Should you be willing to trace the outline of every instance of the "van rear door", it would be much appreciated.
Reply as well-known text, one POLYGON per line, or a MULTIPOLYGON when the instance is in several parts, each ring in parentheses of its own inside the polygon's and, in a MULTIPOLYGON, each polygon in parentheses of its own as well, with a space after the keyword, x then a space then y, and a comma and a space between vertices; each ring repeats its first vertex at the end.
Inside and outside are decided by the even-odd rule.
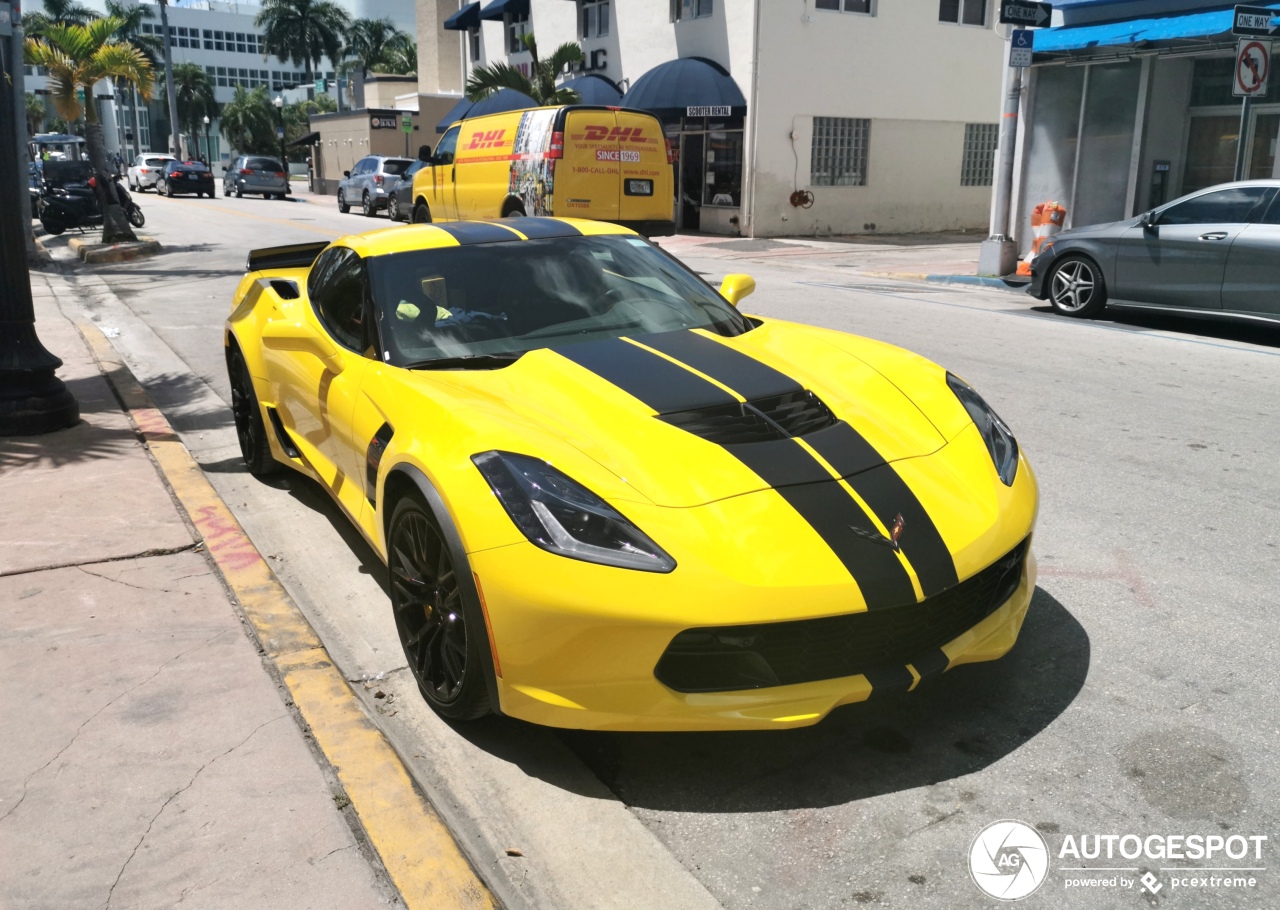
POLYGON ((571 109, 566 113, 563 159, 557 164, 554 211, 557 216, 586 218, 607 221, 619 221, 620 173, 620 154, 617 114, 609 109, 571 109))
POLYGON ((660 226, 673 220, 674 191, 672 166, 668 162, 663 132, 659 121, 651 115, 632 111, 618 111, 616 115, 620 174, 618 220, 649 233, 670 233, 671 227, 665 230, 660 226))

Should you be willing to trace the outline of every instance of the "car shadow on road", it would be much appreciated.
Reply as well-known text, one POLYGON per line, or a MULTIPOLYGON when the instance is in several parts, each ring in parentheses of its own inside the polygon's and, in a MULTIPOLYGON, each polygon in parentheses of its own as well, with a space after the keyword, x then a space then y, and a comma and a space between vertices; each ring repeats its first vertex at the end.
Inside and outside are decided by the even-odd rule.
POLYGON ((1055 598, 1038 588, 1017 646, 1001 661, 959 667, 913 693, 896 693, 839 709, 818 725, 799 730, 669 734, 560 731, 558 735, 620 800, 632 807, 687 812, 734 812, 826 807, 933 784, 974 773, 1002 759, 1039 734, 1070 706, 1085 683, 1090 664, 1090 640, 1084 628, 1055 598))
MULTIPOLYGON (((1239 342, 1280 348, 1280 324, 1250 323, 1224 319, 1197 318, 1170 314, 1108 308, 1099 322, 1110 323, 1117 327, 1139 331, 1164 331, 1210 339, 1239 342)), ((1050 306, 1033 306, 1032 311, 1056 317, 1055 312, 1050 306)))

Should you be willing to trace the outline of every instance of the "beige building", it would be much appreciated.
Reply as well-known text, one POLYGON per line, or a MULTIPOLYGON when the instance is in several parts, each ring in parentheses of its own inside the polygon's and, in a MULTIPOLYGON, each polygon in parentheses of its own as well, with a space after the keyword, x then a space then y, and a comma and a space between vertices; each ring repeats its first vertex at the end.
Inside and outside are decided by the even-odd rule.
POLYGON ((530 59, 519 38, 532 31, 545 55, 564 41, 579 41, 586 57, 584 72, 566 75, 567 80, 590 74, 588 100, 652 110, 677 150, 677 222, 682 229, 757 236, 987 229, 999 110, 1003 44, 995 29, 993 0, 517 0, 417 0, 420 87, 424 109, 459 100, 470 68, 502 60, 527 69, 530 59))

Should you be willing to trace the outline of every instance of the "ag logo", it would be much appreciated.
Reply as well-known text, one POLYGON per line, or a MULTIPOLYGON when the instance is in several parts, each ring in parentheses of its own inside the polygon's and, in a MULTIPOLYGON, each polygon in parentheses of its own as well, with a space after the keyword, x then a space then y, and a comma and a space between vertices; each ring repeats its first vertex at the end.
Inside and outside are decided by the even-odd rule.
POLYGON ((1049 861, 1048 847, 1042 836, 1033 828, 1019 821, 1006 820, 993 823, 982 830, 972 843, 969 854, 969 869, 974 882, 987 895, 1004 901, 1015 901, 1027 897, 1038 889, 1046 877, 1049 861))

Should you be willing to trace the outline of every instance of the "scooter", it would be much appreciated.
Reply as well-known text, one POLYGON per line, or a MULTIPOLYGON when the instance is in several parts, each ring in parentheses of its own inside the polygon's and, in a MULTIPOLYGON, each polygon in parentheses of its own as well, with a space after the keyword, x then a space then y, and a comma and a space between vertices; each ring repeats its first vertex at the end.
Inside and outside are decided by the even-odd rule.
POLYGON ((45 161, 41 169, 41 191, 38 199, 37 213, 47 233, 55 235, 61 234, 68 228, 83 228, 101 225, 103 220, 96 196, 96 190, 91 184, 91 171, 88 161, 45 161))
POLYGON ((117 174, 112 177, 119 202, 129 221, 136 229, 145 226, 145 217, 142 211, 122 183, 122 178, 117 174))

